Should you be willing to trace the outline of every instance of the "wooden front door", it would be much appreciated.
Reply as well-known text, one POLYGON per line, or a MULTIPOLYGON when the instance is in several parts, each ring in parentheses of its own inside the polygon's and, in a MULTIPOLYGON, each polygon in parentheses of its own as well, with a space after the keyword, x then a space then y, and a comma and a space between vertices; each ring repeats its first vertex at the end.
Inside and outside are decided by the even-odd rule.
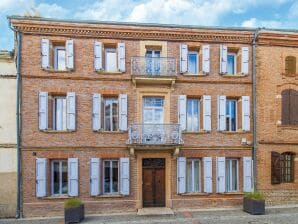
POLYGON ((143 206, 146 207, 164 207, 165 205, 165 159, 155 159, 149 158, 151 159, 143 159, 143 206))

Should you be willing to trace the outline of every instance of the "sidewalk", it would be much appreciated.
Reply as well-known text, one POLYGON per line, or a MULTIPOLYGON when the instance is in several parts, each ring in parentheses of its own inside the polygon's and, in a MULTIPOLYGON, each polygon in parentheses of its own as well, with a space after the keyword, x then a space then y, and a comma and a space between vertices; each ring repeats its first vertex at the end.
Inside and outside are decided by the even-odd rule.
MULTIPOLYGON (((137 216, 136 213, 122 213, 107 215, 90 215, 81 223, 96 224, 106 223, 119 224, 124 224, 128 223, 139 224, 146 224, 150 223, 159 224, 169 223, 204 224, 279 224, 298 224, 298 205, 294 206, 272 207, 266 209, 266 215, 255 216, 248 214, 239 209, 237 210, 233 209, 213 209, 176 211, 174 215, 156 216, 137 216)), ((58 217, 54 218, 36 218, 16 220, 12 219, 0 220, 0 224, 17 224, 21 223, 28 224, 60 224, 64 223, 63 217, 58 217)))

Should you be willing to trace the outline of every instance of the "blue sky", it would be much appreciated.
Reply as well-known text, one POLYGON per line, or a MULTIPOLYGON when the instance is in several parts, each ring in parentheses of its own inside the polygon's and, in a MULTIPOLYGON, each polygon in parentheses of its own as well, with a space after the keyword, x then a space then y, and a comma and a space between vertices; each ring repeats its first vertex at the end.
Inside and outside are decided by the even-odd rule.
POLYGON ((62 0, 0 0, 0 49, 6 49, 11 50, 13 47, 13 32, 9 29, 6 15, 19 15, 32 14, 34 11, 45 17, 64 19, 111 21, 146 22, 191 25, 222 26, 253 27, 284 28, 298 29, 298 0, 96 0, 62 0))

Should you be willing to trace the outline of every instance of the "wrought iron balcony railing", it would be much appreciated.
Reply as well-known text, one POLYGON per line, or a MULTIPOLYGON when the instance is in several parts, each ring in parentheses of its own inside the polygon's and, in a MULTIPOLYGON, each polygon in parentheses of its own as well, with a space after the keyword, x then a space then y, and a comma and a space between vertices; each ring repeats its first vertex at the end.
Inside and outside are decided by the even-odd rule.
POLYGON ((129 128, 129 138, 127 142, 128 144, 151 145, 178 145, 183 143, 181 129, 179 124, 132 124, 129 128))
POLYGON ((175 76, 177 75, 176 70, 176 62, 175 58, 167 57, 132 57, 131 60, 131 73, 132 75, 147 76, 175 76))

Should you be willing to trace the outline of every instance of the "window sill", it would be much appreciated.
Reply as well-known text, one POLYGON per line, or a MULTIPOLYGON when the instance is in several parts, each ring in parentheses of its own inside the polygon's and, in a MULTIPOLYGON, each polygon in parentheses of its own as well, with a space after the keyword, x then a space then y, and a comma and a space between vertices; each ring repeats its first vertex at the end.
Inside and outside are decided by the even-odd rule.
POLYGON ((96 133, 109 134, 122 134, 128 132, 126 131, 111 131, 97 130, 98 131, 94 130, 92 131, 96 133))
POLYGON ((203 72, 195 74, 191 73, 186 73, 182 74, 185 76, 194 77, 204 77, 208 75, 208 73, 201 73, 203 72))
POLYGON ((186 134, 208 134, 212 132, 210 131, 201 130, 199 131, 184 131, 181 133, 186 134))
POLYGON ((52 73, 69 73, 75 70, 71 69, 63 70, 49 69, 42 69, 45 71, 52 73))
POLYGON ((101 195, 95 196, 95 198, 121 198, 126 197, 124 195, 120 194, 105 194, 101 195))
POLYGON ((245 74, 238 73, 236 74, 222 74, 222 77, 229 78, 237 78, 246 77, 249 75, 245 74))
POLYGON ((215 193, 222 195, 244 195, 244 193, 242 192, 236 191, 238 192, 225 192, 221 193, 217 192, 215 193))
POLYGON ((94 71, 99 74, 103 74, 104 76, 104 74, 109 75, 120 75, 124 73, 124 72, 117 71, 113 72, 108 72, 104 70, 100 70, 98 71, 94 71))
POLYGON ((287 77, 298 77, 298 73, 294 74, 292 74, 282 73, 282 76, 287 77))
POLYGON ((224 134, 241 134, 248 133, 251 131, 238 130, 236 131, 218 131, 224 134))
POLYGON ((74 130, 40 130, 41 132, 50 133, 71 133, 76 131, 74 130))
POLYGON ((277 124, 277 127, 281 129, 292 130, 298 130, 298 125, 285 125, 277 124))
POLYGON ((39 197, 39 199, 47 199, 51 200, 64 199, 68 199, 73 197, 66 195, 62 195, 60 196, 53 196, 39 197))
POLYGON ((207 196, 213 193, 198 192, 192 192, 194 193, 189 192, 188 193, 184 193, 179 195, 186 196, 207 196))

